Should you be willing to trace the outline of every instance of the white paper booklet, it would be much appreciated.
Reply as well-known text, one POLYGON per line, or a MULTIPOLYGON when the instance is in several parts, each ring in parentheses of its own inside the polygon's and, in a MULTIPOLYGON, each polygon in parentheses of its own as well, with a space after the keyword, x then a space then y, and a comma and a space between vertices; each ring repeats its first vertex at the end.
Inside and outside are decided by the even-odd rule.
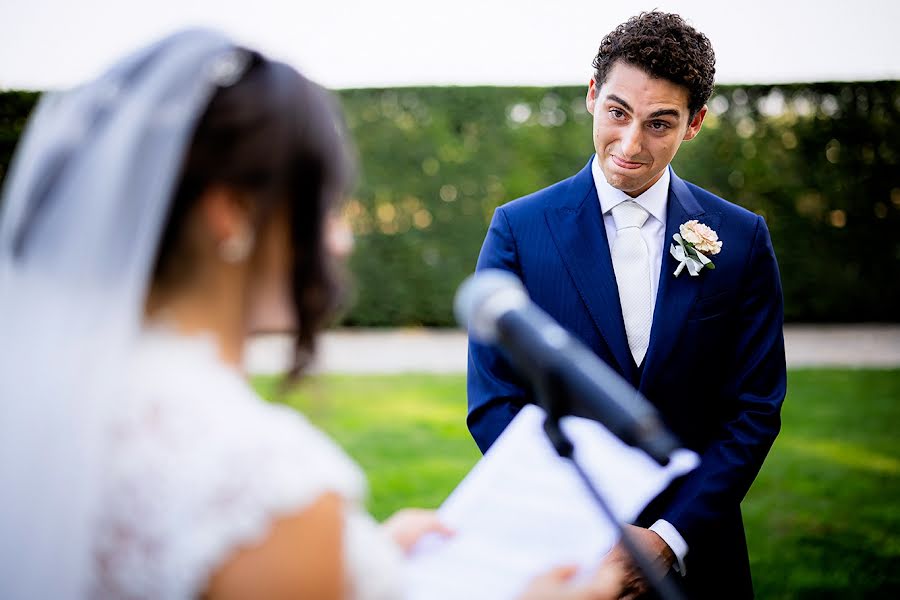
MULTIPOLYGON (((559 565, 576 564, 589 575, 617 540, 615 528, 603 516, 571 464, 559 457, 545 436, 543 428, 545 412, 532 404, 526 406, 438 510, 442 520, 457 533, 448 540, 431 538, 422 541, 408 563, 406 600, 502 600, 515 598, 533 577, 559 565)), ((693 469, 700 462, 696 453, 678 449, 667 467, 660 467, 642 452, 623 444, 600 424, 583 418, 565 417, 561 424, 576 446, 576 456, 621 521, 631 522, 673 479, 693 469)))

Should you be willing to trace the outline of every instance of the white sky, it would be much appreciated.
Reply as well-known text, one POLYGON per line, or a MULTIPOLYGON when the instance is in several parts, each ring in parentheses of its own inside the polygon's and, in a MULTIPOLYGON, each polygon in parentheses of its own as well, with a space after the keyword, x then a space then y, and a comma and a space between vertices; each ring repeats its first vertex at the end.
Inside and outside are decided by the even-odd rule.
POLYGON ((0 0, 0 88, 50 89, 68 86, 94 75, 120 55, 180 26, 201 25, 219 28, 244 43, 297 66, 310 77, 331 88, 432 84, 546 85, 586 83, 591 73, 590 62, 603 35, 633 14, 654 8, 680 13, 711 38, 717 53, 718 82, 735 83, 881 79, 900 79, 900 1, 894 0, 714 0, 656 0, 629 2, 570 0, 443 0, 331 0, 311 2, 300 0, 0 0))

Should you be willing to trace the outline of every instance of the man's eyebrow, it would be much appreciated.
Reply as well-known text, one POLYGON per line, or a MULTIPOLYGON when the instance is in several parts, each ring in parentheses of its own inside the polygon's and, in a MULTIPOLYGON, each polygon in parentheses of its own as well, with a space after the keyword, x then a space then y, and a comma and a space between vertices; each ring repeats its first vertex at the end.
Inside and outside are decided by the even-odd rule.
POLYGON ((621 105, 630 112, 634 112, 632 108, 626 101, 619 97, 613 94, 610 94, 605 98, 621 105))
POLYGON ((648 118, 657 118, 661 116, 673 116, 677 118, 681 116, 679 111, 674 109, 662 109, 654 112, 650 114, 648 118))
MULTIPOLYGON (((681 114, 677 109, 661 109, 652 113, 648 116, 649 120, 663 116, 672 116, 677 119, 680 118, 681 114)), ((632 107, 623 99, 614 94, 610 94, 606 96, 606 101, 612 101, 621 105, 629 112, 633 112, 632 107)))

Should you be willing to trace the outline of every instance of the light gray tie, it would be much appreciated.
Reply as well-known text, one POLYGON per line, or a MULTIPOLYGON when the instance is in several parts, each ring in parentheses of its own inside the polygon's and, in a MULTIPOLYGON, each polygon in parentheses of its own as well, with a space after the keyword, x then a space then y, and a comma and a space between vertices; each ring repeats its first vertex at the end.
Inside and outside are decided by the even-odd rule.
POLYGON ((641 365, 648 347, 652 320, 653 308, 651 302, 651 280, 648 247, 641 234, 641 228, 649 217, 649 213, 642 207, 633 201, 625 201, 613 208, 612 213, 617 229, 617 235, 612 248, 612 260, 619 292, 620 301, 629 347, 636 364, 641 365))

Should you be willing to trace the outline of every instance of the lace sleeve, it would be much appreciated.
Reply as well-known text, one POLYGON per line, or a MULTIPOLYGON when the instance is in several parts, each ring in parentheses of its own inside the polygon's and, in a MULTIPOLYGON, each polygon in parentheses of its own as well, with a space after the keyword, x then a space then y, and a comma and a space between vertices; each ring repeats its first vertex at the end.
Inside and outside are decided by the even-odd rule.
POLYGON ((346 541, 358 549, 361 544, 391 563, 397 550, 383 539, 371 519, 360 509, 366 483, 358 467, 327 437, 292 410, 264 403, 237 375, 204 377, 196 364, 183 378, 171 377, 162 382, 145 382, 137 402, 129 404, 111 435, 104 509, 99 521, 96 550, 97 574, 93 597, 166 598, 194 598, 203 592, 212 573, 237 549, 263 540, 274 519, 300 511, 328 491, 336 492, 348 500, 348 521, 370 520, 363 534, 356 525, 346 541), (364 540, 350 540, 362 534, 364 540))
POLYGON ((358 469, 319 432, 287 411, 266 407, 277 414, 257 430, 248 431, 248 420, 242 420, 239 430, 224 438, 218 457, 212 454, 197 459, 197 480, 192 486, 196 491, 183 516, 183 527, 191 531, 191 535, 174 536, 171 571, 174 580, 180 572, 188 576, 183 589, 190 590, 190 598, 199 594, 212 574, 237 548, 263 540, 274 519, 298 512, 328 492, 335 492, 347 499, 349 507, 357 507, 363 493, 364 481, 358 469))

